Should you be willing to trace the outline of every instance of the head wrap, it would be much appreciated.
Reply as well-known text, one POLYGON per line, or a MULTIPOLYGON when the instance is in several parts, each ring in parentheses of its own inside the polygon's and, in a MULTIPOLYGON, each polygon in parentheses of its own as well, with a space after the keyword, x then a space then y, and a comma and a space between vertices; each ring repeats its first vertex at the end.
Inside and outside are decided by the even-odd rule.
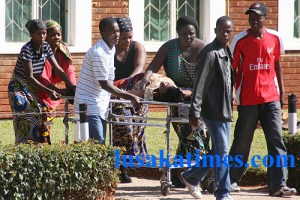
POLYGON ((182 16, 184 17, 180 17, 177 21, 176 28, 177 32, 182 27, 186 25, 193 25, 195 28, 197 32, 198 30, 198 24, 197 20, 192 17, 188 16, 182 16))
POLYGON ((55 28, 59 28, 62 29, 59 23, 53 20, 47 20, 45 21, 44 21, 47 27, 47 29, 55 28))
MULTIPOLYGON (((58 47, 67 59, 68 63, 72 63, 71 56, 69 51, 65 43, 61 40, 60 43, 59 47, 58 47)), ((52 28, 58 28, 62 30, 62 29, 59 23, 53 20, 47 20, 43 22, 46 24, 47 30, 51 29, 52 28)))
POLYGON ((72 64, 71 54, 70 54, 69 50, 66 45, 63 41, 60 41, 60 43, 59 48, 67 59, 68 63, 71 64, 72 64))
POLYGON ((131 19, 128 17, 125 17, 121 18, 116 18, 116 20, 119 26, 120 30, 120 32, 129 32, 133 30, 132 23, 131 24, 131 19))
POLYGON ((29 20, 26 24, 25 27, 28 29, 29 33, 32 33, 40 29, 47 29, 47 28, 45 24, 42 20, 36 19, 31 19, 33 20, 29 20))

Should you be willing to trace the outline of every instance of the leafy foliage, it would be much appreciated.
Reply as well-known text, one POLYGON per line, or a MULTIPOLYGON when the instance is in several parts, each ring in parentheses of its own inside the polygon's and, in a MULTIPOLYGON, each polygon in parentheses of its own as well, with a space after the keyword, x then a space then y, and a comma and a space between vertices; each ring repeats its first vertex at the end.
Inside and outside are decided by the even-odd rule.
POLYGON ((56 145, 41 145, 37 146, 32 144, 23 144, 16 146, 6 146, 0 145, 0 199, 90 199, 95 199, 106 195, 103 191, 114 191, 110 188, 116 188, 118 173, 118 169, 114 169, 115 159, 114 149, 108 146, 100 145, 89 142, 87 143, 82 143, 67 145, 60 144, 56 145))
POLYGON ((295 159, 295 167, 291 168, 292 167, 288 168, 288 179, 287 184, 291 187, 295 187, 299 193, 300 191, 300 135, 299 133, 294 135, 290 134, 284 134, 283 139, 287 149, 287 151, 289 155, 293 155, 295 159))

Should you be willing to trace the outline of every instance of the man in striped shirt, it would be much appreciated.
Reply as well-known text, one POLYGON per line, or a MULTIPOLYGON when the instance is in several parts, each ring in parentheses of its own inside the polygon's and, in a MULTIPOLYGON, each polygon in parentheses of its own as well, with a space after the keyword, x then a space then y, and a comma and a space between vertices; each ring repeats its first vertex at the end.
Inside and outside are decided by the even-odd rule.
POLYGON ((114 18, 103 18, 99 24, 99 28, 102 39, 97 42, 94 46, 89 49, 84 58, 79 77, 75 95, 74 107, 74 111, 78 113, 79 111, 79 104, 87 104, 87 110, 89 129, 89 138, 98 143, 104 144, 106 137, 106 119, 111 94, 118 96, 118 97, 130 100, 134 106, 140 106, 140 98, 134 95, 121 90, 114 86, 113 83, 115 75, 114 71, 115 71, 114 63, 115 45, 118 43, 120 32, 118 24, 114 18))

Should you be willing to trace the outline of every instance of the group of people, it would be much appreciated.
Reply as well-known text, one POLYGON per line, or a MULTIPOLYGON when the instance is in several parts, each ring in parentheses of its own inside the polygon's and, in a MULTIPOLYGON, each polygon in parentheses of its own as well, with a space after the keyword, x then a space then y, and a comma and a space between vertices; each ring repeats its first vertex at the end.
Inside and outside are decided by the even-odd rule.
MULTIPOLYGON (((191 127, 199 127, 201 115, 211 135, 213 148, 209 154, 219 156, 222 162, 213 168, 217 188, 215 192, 216 199, 231 200, 230 192, 240 190, 238 185, 247 167, 247 163, 255 129, 259 119, 266 138, 268 155, 274 159, 279 156, 283 159, 278 163, 267 168, 269 193, 270 196, 291 196, 297 193, 296 189, 287 187, 286 182, 287 178, 283 160, 287 153, 282 137, 281 110, 284 99, 284 88, 280 56, 284 51, 281 39, 276 31, 267 29, 265 25, 268 10, 265 4, 256 2, 250 5, 245 13, 248 17, 250 28, 234 36, 233 40, 229 46, 229 38, 233 30, 233 22, 228 16, 221 17, 217 20, 215 29, 216 39, 202 50, 199 63, 199 71, 192 94, 191 106, 189 115, 191 127), (232 111, 233 99, 237 104, 238 117, 236 123, 233 142, 229 152, 231 121, 232 123, 232 111), (233 158, 241 155, 242 165, 237 165, 234 160, 226 159, 229 154, 233 158)), ((198 184, 211 167, 194 167, 182 173, 182 178, 194 198, 201 198, 201 193, 198 184)))
POLYGON ((13 114, 13 124, 15 135, 15 143, 46 143, 51 144, 50 135, 51 124, 54 117, 53 113, 60 102, 61 95, 65 95, 67 91, 74 93, 76 88, 76 82, 74 70, 71 57, 67 47, 62 40, 62 28, 58 23, 52 20, 45 21, 34 19, 29 21, 25 24, 32 39, 23 46, 18 57, 15 68, 8 86, 8 93, 9 101, 13 114), (57 84, 65 81, 66 89, 58 88, 57 84))
MULTIPOLYGON (((99 144, 105 144, 106 136, 106 121, 110 99, 115 98, 128 99, 132 103, 114 103, 112 109, 115 114, 145 117, 148 107, 140 103, 146 88, 150 85, 155 74, 163 67, 170 82, 162 81, 153 94, 154 99, 169 101, 164 96, 180 97, 175 100, 191 102, 189 110, 172 107, 170 112, 173 117, 189 116, 189 123, 172 123, 179 140, 176 154, 185 156, 189 153, 193 154, 203 146, 201 131, 204 125, 211 137, 212 148, 208 153, 222 157, 242 155, 243 165, 247 163, 253 135, 259 119, 266 138, 269 156, 287 155, 281 132, 281 109, 284 102, 284 87, 280 60, 280 56, 284 51, 281 39, 276 31, 265 28, 267 16, 267 7, 261 3, 253 3, 245 13, 249 18, 250 28, 234 36, 233 41, 229 44, 234 25, 232 19, 224 15, 216 21, 215 38, 211 43, 207 44, 197 37, 198 23, 194 18, 186 16, 178 18, 176 26, 178 38, 171 39, 162 45, 145 71, 147 55, 143 44, 133 40, 133 28, 129 17, 117 18, 103 18, 99 24, 101 39, 88 50, 83 61, 77 84, 70 54, 66 46, 61 39, 62 30, 58 23, 53 21, 30 20, 26 25, 32 40, 25 44, 20 52, 12 78, 9 84, 9 96, 11 108, 14 113, 14 127, 17 143, 32 141, 36 143, 45 142, 50 144, 50 125, 53 118, 52 113, 60 102, 56 101, 67 92, 55 86, 63 80, 66 84, 66 90, 75 92, 74 111, 79 113, 79 104, 86 104, 90 139, 99 144), (233 143, 230 150, 231 124, 233 120, 233 100, 237 103, 238 118, 236 124, 233 143)), ((113 125, 113 145, 126 148, 125 154, 148 154, 145 138, 145 126, 113 125)), ((245 165, 237 169, 233 162, 231 169, 223 163, 218 167, 213 167, 216 187, 214 194, 217 200, 231 199, 230 192, 239 189, 238 185, 246 168, 245 165)), ((269 195, 274 196, 287 196, 296 194, 297 190, 286 186, 286 168, 276 166, 268 168, 268 177, 269 195)), ((194 198, 201 198, 199 183, 212 167, 193 167, 181 173, 180 177, 194 198)), ((124 168, 121 168, 121 182, 132 182, 124 168)))

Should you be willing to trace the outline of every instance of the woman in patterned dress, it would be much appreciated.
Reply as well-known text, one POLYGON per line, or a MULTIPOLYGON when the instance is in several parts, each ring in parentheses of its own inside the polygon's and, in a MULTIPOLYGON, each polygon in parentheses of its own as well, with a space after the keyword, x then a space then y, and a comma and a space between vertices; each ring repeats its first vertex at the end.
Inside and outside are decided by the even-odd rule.
MULTIPOLYGON (((140 82, 136 84, 136 89, 143 88, 150 83, 149 78, 152 73, 157 73, 163 65, 167 76, 173 80, 178 87, 184 92, 185 96, 191 96, 191 92, 193 87, 197 72, 197 65, 201 51, 205 46, 204 42, 196 37, 198 29, 198 22, 193 18, 185 15, 177 20, 176 30, 178 34, 178 38, 172 39, 164 43, 160 48, 146 70, 144 77, 140 82)), ((201 138, 201 134, 199 130, 193 130, 191 126, 187 123, 174 122, 172 125, 179 139, 179 143, 177 149, 176 154, 185 157, 189 153, 195 155, 197 149, 203 149, 203 143, 201 138)), ((187 107, 186 109, 175 107, 171 107, 171 115, 174 117, 178 117, 187 116, 188 112, 187 107)))
POLYGON ((74 86, 63 71, 59 66, 54 58, 53 53, 49 44, 45 42, 47 31, 46 25, 42 20, 34 19, 26 22, 26 27, 30 34, 31 40, 23 46, 18 57, 15 68, 8 86, 8 93, 9 101, 13 114, 13 123, 15 134, 15 144, 32 142, 36 143, 40 143, 39 129, 41 122, 41 106, 38 102, 37 93, 37 89, 47 93, 53 99, 58 99, 61 95, 53 90, 42 85, 38 80, 44 68, 45 62, 48 59, 52 65, 55 71, 69 87, 74 86))
MULTIPOLYGON (((136 79, 130 79, 136 75, 144 71, 144 67, 146 63, 146 57, 147 57, 145 49, 142 43, 132 40, 133 34, 133 30, 130 18, 128 17, 124 17, 122 18, 117 18, 116 20, 119 26, 120 30, 120 35, 118 44, 116 46, 116 52, 114 61, 115 65, 115 85, 121 89, 126 90, 131 90, 134 84, 136 79), (127 84, 118 84, 118 82, 125 78, 130 78, 128 79, 133 80, 127 84)), ((148 153, 145 138, 145 126, 125 125, 112 125, 113 133, 113 146, 121 147, 125 147, 125 151, 124 154, 131 155, 145 155, 148 153)), ((117 115, 132 116, 145 117, 147 113, 147 105, 140 106, 142 107, 136 110, 131 104, 123 103, 114 103, 112 107, 112 112, 117 115)), ((130 177, 127 174, 125 169, 122 165, 120 169, 121 173, 121 182, 128 183, 132 181, 130 177)), ((120 121, 128 122, 130 121, 139 123, 144 121, 142 120, 138 120, 120 119, 120 121)))

